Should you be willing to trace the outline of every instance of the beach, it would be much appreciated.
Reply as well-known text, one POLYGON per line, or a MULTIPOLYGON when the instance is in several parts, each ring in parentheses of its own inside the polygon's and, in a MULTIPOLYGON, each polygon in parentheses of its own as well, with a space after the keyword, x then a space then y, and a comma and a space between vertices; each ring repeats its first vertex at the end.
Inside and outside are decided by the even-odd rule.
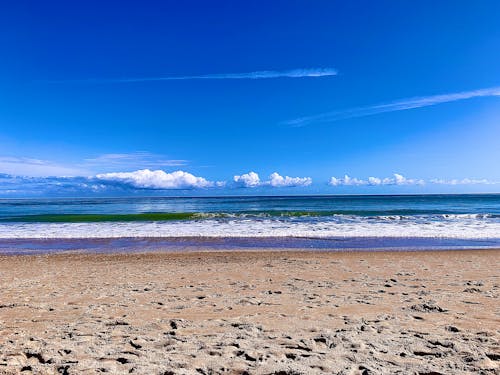
POLYGON ((143 2, 103 1, 3 1, 0 5, 0 42, 4 58, 0 59, 0 176, 0 375, 28 374, 249 375, 500 375, 500 21, 500 1, 381 2, 365 1, 199 1, 166 1, 143 2))
POLYGON ((37 255, 0 256, 0 373, 55 373, 220 374, 386 374, 498 374, 500 355, 500 275, 499 268, 500 250, 381 252, 332 252, 260 249, 241 251, 156 252, 125 254, 97 254, 78 252, 37 255))

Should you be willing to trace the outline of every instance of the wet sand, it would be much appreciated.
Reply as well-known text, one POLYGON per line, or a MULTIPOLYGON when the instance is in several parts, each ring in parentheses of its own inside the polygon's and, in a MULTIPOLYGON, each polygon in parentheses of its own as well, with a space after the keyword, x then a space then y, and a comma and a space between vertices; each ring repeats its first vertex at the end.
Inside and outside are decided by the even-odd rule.
POLYGON ((364 252, 350 253, 279 251, 119 254, 66 254, 31 256, 0 256, 0 373, 53 373, 220 374, 393 374, 500 374, 500 302, 500 250, 473 251, 393 252, 364 252))

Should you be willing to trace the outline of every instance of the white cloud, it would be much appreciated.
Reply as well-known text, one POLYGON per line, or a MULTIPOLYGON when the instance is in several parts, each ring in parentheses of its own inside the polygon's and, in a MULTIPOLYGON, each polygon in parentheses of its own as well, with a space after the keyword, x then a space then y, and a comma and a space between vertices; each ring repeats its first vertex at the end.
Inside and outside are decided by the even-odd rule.
POLYGON ((342 178, 331 177, 329 184, 332 186, 352 186, 367 185, 368 183, 367 181, 358 179, 356 178, 351 178, 350 176, 346 175, 342 178))
POLYGON ((381 178, 377 177, 369 177, 366 180, 353 177, 346 175, 340 178, 335 177, 331 177, 329 181, 329 185, 334 186, 379 186, 396 185, 400 186, 405 185, 423 185, 427 183, 443 185, 491 185, 500 184, 500 182, 492 181, 485 179, 473 179, 469 178, 457 179, 431 179, 426 181, 422 179, 409 179, 400 174, 395 173, 392 177, 381 178))
POLYGON ((453 179, 449 180, 443 179, 431 179, 430 182, 434 184, 447 185, 490 185, 499 184, 500 182, 492 181, 485 179, 475 179, 466 178, 462 179, 453 179))
POLYGON ((270 175, 269 184, 274 187, 286 187, 307 186, 312 183, 312 179, 309 177, 292 177, 286 176, 284 177, 275 172, 270 175))
POLYGON ((446 94, 421 97, 408 98, 387 103, 369 106, 352 108, 344 110, 333 111, 315 115, 298 118, 284 122, 284 124, 294 126, 305 126, 314 123, 320 123, 331 122, 343 119, 369 116, 381 113, 400 111, 418 108, 431 106, 439 104, 463 100, 480 97, 491 97, 500 96, 500 87, 492 87, 483 89, 446 94))
POLYGON ((132 172, 123 172, 105 173, 96 175, 97 179, 105 181, 112 181, 127 184, 137 188, 164 189, 202 188, 217 186, 215 182, 209 181, 202 177, 198 177, 183 171, 177 171, 169 173, 162 170, 154 170, 144 169, 132 172))
MULTIPOLYGON (((387 184, 404 185, 421 185, 425 184, 424 180, 418 179, 408 179, 405 177, 399 174, 395 173, 393 179, 389 179, 387 184)), ((385 181, 386 179, 382 180, 385 181)))
POLYGON ((374 177, 369 177, 368 179, 368 183, 371 185, 380 185, 382 184, 382 180, 380 178, 374 177))
POLYGON ((238 185, 244 187, 256 187, 260 185, 260 178, 258 174, 252 171, 251 172, 241 175, 236 175, 233 177, 233 181, 238 185))
POLYGON ((370 177, 366 180, 360 179, 346 175, 342 178, 331 177, 328 185, 335 186, 361 186, 366 185, 370 186, 391 185, 421 185, 425 184, 424 180, 418 179, 409 179, 400 174, 395 173, 392 177, 382 178, 374 177, 370 177))
POLYGON ((98 83, 128 83, 154 81, 194 80, 214 80, 255 79, 291 78, 313 78, 334 76, 338 74, 337 69, 327 68, 304 68, 300 69, 296 69, 279 71, 273 70, 258 71, 239 73, 224 73, 197 75, 175 76, 148 77, 138 78, 97 79, 79 80, 51 81, 53 83, 77 82, 98 83))
POLYGON ((296 177, 282 176, 276 172, 272 173, 269 177, 270 180, 262 181, 257 173, 253 172, 248 173, 234 176, 233 180, 237 186, 244 187, 256 187, 260 186, 283 187, 290 187, 307 186, 312 183, 312 179, 309 177, 296 177))

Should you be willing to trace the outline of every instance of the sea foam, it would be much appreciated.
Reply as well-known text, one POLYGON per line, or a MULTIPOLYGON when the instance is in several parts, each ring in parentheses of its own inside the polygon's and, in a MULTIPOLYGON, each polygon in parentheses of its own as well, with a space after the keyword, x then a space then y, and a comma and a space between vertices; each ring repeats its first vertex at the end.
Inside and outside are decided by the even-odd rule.
POLYGON ((341 220, 280 220, 248 218, 218 220, 210 219, 182 221, 131 222, 69 223, 0 223, 0 238, 108 238, 131 237, 156 237, 160 238, 179 237, 307 237, 317 238, 338 237, 403 237, 476 239, 483 238, 500 238, 500 222, 496 220, 481 219, 466 217, 445 218, 441 220, 417 219, 406 219, 386 217, 377 219, 369 218, 353 218, 341 220))

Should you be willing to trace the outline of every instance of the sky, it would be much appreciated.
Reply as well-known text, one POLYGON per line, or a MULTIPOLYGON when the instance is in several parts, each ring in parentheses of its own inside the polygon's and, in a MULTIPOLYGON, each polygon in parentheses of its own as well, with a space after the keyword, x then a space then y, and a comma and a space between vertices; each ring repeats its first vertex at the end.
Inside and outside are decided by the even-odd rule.
POLYGON ((134 195, 305 194, 379 194, 500 192, 500 1, 438 1, 401 2, 389 1, 181 1, 18 1, 0 4, 0 197, 134 195))

